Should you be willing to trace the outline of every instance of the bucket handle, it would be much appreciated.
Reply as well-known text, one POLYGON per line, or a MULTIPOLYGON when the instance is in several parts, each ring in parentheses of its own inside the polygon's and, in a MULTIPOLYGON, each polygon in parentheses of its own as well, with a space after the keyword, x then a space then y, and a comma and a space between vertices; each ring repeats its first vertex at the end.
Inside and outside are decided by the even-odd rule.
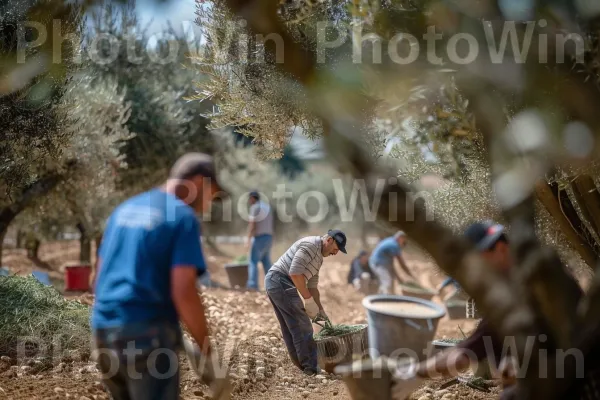
MULTIPOLYGON (((405 322, 410 326, 418 330, 421 330, 422 328, 420 325, 409 319, 405 319, 405 322)), ((431 319, 427 319, 428 330, 431 331, 433 330, 433 325, 431 319)))
POLYGON ((407 324, 415 329, 420 330, 422 329, 420 325, 419 325, 413 321, 409 319, 405 319, 405 321, 407 324))

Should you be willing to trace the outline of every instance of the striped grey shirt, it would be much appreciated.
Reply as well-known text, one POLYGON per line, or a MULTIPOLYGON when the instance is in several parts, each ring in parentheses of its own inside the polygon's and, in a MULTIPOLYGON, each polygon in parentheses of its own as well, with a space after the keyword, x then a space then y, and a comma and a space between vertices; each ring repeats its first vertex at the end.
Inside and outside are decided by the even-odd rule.
POLYGON ((322 247, 322 238, 319 236, 310 236, 297 240, 275 263, 271 269, 282 273, 289 276, 302 274, 307 279, 307 288, 315 288, 318 286, 319 276, 318 274, 323 262, 322 247))

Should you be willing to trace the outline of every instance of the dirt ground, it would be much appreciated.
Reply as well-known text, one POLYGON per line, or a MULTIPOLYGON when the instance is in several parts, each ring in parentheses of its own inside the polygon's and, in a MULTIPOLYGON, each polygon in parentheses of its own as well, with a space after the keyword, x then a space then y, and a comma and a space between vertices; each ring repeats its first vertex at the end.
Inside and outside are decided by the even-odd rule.
MULTIPOLYGON (((311 378, 304 377, 289 361, 276 319, 266 295, 262 292, 253 293, 221 289, 207 289, 203 294, 214 338, 224 359, 229 365, 234 383, 234 399, 263 399, 266 395, 273 399, 351 399, 344 384, 337 376, 327 374, 311 378)), ((107 395, 98 381, 97 372, 89 361, 80 359, 66 360, 44 372, 34 373, 35 368, 13 365, 15 360, 0 360, 0 399, 108 399, 107 395)), ((362 295, 345 283, 351 255, 339 255, 326 259, 321 271, 320 287, 324 306, 333 323, 366 323, 366 313, 361 304, 362 295)), ((21 274, 29 274, 32 269, 46 269, 57 286, 62 289, 62 265, 77 258, 78 244, 61 242, 43 245, 39 254, 44 263, 34 265, 21 250, 6 250, 4 265, 21 274)), ((447 392, 437 390, 444 381, 429 381, 413 395, 413 399, 482 399, 497 398, 499 388, 493 388, 491 393, 483 393, 462 385, 449 387, 447 392)), ((421 284, 433 288, 444 279, 432 263, 414 253, 407 253, 408 265, 416 272, 421 284)), ((467 334, 475 327, 477 321, 462 319, 450 321, 447 316, 440 320, 435 338, 462 338, 461 330, 467 334)), ((209 398, 207 388, 201 384, 185 362, 182 368, 181 388, 183 399, 209 398)), ((214 256, 210 250, 206 250, 210 271, 214 280, 227 286, 227 276, 223 267, 232 258, 223 256, 214 256)), ((228 245, 221 248, 232 257, 243 253, 244 249, 238 246, 228 245)), ((93 295, 66 294, 88 304, 93 303, 93 295)), ((273 261, 285 250, 285 244, 274 246, 273 261)), ((439 297, 433 300, 441 303, 439 297)))

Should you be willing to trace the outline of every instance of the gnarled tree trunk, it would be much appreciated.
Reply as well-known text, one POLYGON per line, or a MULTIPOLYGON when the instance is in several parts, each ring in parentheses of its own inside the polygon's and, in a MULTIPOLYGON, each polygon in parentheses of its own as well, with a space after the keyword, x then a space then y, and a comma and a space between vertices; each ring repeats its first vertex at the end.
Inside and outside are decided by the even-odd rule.
POLYGON ((4 207, 0 208, 0 237, 4 237, 10 225, 17 215, 25 209, 38 197, 45 195, 59 183, 63 176, 53 173, 40 177, 39 179, 23 189, 23 191, 14 197, 14 201, 10 204, 4 207))
POLYGON ((79 241, 80 245, 80 255, 79 260, 83 263, 91 263, 91 259, 92 239, 90 236, 90 232, 88 232, 83 223, 78 223, 76 226, 80 233, 80 237, 79 241))
POLYGON ((3 247, 4 243, 4 239, 6 235, 6 231, 2 232, 0 232, 0 268, 2 265, 3 247))

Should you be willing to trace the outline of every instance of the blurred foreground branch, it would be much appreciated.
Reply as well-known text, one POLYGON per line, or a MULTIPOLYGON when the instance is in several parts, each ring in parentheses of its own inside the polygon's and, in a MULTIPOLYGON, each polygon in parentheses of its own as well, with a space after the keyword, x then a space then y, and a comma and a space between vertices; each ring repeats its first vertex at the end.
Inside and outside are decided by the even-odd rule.
MULTIPOLYGON (((462 75, 459 86, 470 100, 483 133, 493 174, 493 185, 509 224, 513 229, 511 245, 516 264, 515 272, 508 278, 497 273, 480 258, 465 241, 440 224, 428 220, 423 208, 414 204, 409 187, 402 183, 387 185, 381 197, 382 201, 378 209, 380 218, 403 230, 431 255, 445 272, 454 277, 475 300, 501 335, 515 338, 519 356, 538 349, 541 343, 534 341, 534 349, 528 348, 529 338, 545 334, 549 340, 543 347, 549 350, 547 362, 553 367, 557 361, 557 352, 582 344, 575 337, 581 325, 574 311, 580 299, 580 291, 574 279, 568 274, 554 251, 541 246, 534 229, 534 203, 537 184, 549 170, 554 156, 563 156, 553 144, 557 141, 549 136, 557 129, 552 125, 573 118, 579 118, 600 138, 600 94, 561 68, 543 72, 543 67, 532 68, 530 62, 523 65, 509 64, 506 68, 520 78, 529 77, 518 96, 517 117, 507 126, 504 114, 505 104, 501 95, 507 88, 500 82, 497 69, 482 69, 476 64, 461 68, 462 75), (558 118, 552 116, 551 111, 559 106, 563 112, 558 118), (542 112, 527 112, 534 103, 542 112), (410 219, 406 212, 411 205, 414 213, 410 219), (548 97, 548 86, 553 86, 553 97, 548 97)), ((365 118, 368 99, 346 83, 361 80, 357 68, 317 69, 314 56, 303 59, 307 52, 295 44, 287 34, 277 16, 276 4, 254 0, 229 0, 230 8, 240 16, 247 18, 253 32, 265 35, 273 32, 282 35, 286 49, 284 62, 278 66, 302 83, 311 100, 312 110, 322 120, 328 153, 341 170, 352 173, 355 178, 368 178, 373 194, 377 178, 389 179, 394 174, 382 174, 374 168, 362 143, 366 130, 365 118)), ((564 380, 542 378, 543 360, 533 357, 524 379, 519 382, 518 398, 560 398, 574 378, 573 367, 564 380)), ((483 17, 506 23, 504 16, 495 12, 498 8, 496 2, 486 1, 475 10, 462 10, 464 14, 447 8, 449 14, 461 21, 483 17), (476 15, 478 10, 484 10, 482 16, 476 15)), ((590 302, 585 317, 591 323, 600 319, 590 302)))

